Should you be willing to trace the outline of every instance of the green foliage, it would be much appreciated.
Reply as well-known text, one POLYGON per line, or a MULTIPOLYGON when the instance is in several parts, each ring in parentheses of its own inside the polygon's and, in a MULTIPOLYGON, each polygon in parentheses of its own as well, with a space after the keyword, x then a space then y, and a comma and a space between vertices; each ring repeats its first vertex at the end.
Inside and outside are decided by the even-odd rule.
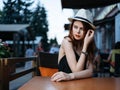
POLYGON ((33 31, 35 31, 35 35, 37 36, 41 36, 42 38, 41 43, 42 41, 44 51, 48 51, 49 47, 47 34, 48 30, 48 23, 46 18, 47 18, 46 12, 44 8, 45 7, 40 7, 39 4, 33 14, 32 21, 30 26, 31 26, 33 31))
POLYGON ((9 48, 7 44, 3 42, 0 42, 0 58, 5 58, 10 57, 10 53, 9 48))
POLYGON ((6 2, 3 1, 3 2, 5 6, 4 6, 2 15, 1 19, 1 23, 7 24, 8 22, 10 24, 14 22, 13 15, 14 11, 13 6, 14 8, 15 1, 9 0, 6 2))
POLYGON ((30 7, 32 5, 33 1, 34 0, 28 0, 30 1, 26 0, 24 2, 21 0, 8 0, 6 1, 7 2, 3 1, 4 5, 2 15, 0 21, 0 23, 5 24, 25 24, 30 22, 30 18, 32 14, 32 12, 27 8, 30 7))

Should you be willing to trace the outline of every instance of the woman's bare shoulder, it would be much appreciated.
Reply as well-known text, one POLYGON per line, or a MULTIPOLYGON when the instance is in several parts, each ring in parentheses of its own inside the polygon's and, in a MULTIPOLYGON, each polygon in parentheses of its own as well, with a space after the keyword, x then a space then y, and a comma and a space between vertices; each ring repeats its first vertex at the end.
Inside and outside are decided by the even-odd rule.
POLYGON ((61 45, 62 47, 62 48, 66 49, 64 48, 72 47, 71 39, 69 37, 65 37, 67 38, 64 38, 61 45))
POLYGON ((63 39, 63 43, 70 43, 71 41, 72 40, 68 37, 66 37, 63 39))

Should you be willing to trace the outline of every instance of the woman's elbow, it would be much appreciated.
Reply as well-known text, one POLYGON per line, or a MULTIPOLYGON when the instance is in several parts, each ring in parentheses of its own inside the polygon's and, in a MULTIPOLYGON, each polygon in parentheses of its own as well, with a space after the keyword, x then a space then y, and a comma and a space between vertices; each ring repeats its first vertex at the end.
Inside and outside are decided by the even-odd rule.
POLYGON ((93 75, 93 69, 89 69, 88 72, 89 77, 92 77, 93 75))

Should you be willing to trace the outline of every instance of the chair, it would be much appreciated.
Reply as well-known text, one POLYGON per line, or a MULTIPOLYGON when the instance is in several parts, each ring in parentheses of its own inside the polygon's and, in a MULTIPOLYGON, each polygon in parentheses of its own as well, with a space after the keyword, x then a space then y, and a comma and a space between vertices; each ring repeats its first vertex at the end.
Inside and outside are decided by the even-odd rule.
POLYGON ((114 76, 116 77, 120 77, 120 54, 115 54, 115 71, 114 76))
POLYGON ((51 76, 56 72, 58 71, 58 54, 54 53, 56 54, 54 54, 43 52, 39 52, 39 67, 40 75, 43 76, 51 76))
POLYGON ((107 75, 108 77, 108 74, 110 78, 110 64, 106 62, 104 62, 104 60, 108 60, 107 59, 109 55, 110 54, 101 53, 100 55, 101 59, 100 68, 100 77, 103 77, 101 76, 105 77, 107 75))

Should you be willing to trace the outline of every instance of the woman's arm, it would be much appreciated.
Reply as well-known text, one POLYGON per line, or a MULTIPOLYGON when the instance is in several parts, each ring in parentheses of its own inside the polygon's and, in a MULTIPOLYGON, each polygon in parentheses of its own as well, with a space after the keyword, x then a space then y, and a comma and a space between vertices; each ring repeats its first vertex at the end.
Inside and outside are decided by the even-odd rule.
POLYGON ((108 60, 102 60, 105 62, 110 63, 111 62, 112 52, 113 51, 111 51, 107 59, 108 60))
POLYGON ((70 74, 72 78, 70 79, 78 79, 92 77, 93 75, 93 64, 91 63, 90 62, 88 68, 79 72, 75 72, 70 74))
POLYGON ((64 72, 58 72, 54 74, 51 78, 51 81, 63 81, 68 80, 79 79, 92 77, 93 73, 93 64, 91 63, 90 62, 88 68, 79 72, 70 73, 68 74, 64 72))
POLYGON ((62 43, 63 46, 62 46, 64 50, 67 60, 69 66, 72 72, 77 72, 83 70, 86 57, 84 54, 81 54, 80 58, 79 59, 77 63, 76 57, 74 52, 73 47, 71 42, 69 42, 68 38, 65 38, 62 43))

